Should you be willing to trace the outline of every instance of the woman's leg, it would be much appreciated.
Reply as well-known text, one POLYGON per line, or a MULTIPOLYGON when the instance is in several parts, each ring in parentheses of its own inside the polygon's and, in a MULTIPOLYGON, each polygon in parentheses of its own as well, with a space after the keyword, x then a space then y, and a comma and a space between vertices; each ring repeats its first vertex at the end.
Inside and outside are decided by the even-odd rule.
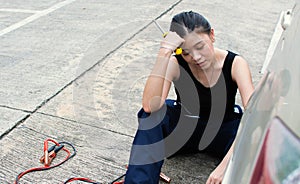
POLYGON ((230 148, 236 136, 240 121, 240 119, 236 119, 222 124, 222 125, 218 133, 212 142, 205 150, 206 151, 211 154, 218 157, 223 158, 226 154, 230 148))
POLYGON ((129 164, 125 179, 125 184, 157 184, 159 181, 159 176, 165 155, 165 150, 163 139, 170 134, 176 125, 176 116, 180 114, 172 112, 176 109, 169 105, 170 101, 166 101, 167 106, 156 112, 150 114, 141 109, 138 114, 139 122, 139 127, 135 136, 131 152, 129 164))
POLYGON ((232 144, 233 143, 237 133, 241 118, 243 114, 242 109, 236 105, 237 106, 236 113, 236 118, 233 120, 225 122, 223 122, 216 136, 212 142, 204 151, 205 151, 215 156, 222 158, 224 157, 230 148, 232 144))

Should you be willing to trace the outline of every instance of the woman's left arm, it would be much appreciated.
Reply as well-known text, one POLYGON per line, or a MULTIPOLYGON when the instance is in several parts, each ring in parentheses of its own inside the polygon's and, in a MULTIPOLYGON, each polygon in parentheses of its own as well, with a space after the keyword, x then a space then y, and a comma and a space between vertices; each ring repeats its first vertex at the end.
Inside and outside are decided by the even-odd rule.
POLYGON ((248 63, 240 56, 236 56, 233 62, 232 69, 232 77, 235 82, 236 82, 241 96, 242 102, 244 109, 246 109, 249 99, 251 96, 254 90, 254 87, 252 82, 252 78, 248 63))
MULTIPOLYGON (((251 74, 248 63, 240 56, 236 56, 233 62, 232 69, 232 76, 233 80, 237 83, 239 91, 241 96, 242 102, 244 109, 246 109, 248 102, 248 101, 252 94, 254 90, 254 86, 253 86, 251 74)), ((221 184, 225 173, 226 168, 231 157, 233 152, 235 141, 234 141, 231 147, 221 162, 214 170, 210 175, 206 183, 207 184, 213 183, 217 184, 221 184)))

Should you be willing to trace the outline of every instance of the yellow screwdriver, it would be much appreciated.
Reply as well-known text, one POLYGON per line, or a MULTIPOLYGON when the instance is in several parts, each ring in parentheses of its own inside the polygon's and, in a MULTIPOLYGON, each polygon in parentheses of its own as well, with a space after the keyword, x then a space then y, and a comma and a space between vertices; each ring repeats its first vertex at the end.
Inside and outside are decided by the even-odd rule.
MULTIPOLYGON (((153 20, 153 21, 159 30, 162 32, 164 38, 167 34, 169 33, 167 32, 165 32, 161 26, 155 21, 157 20, 153 20)), ((178 47, 175 51, 176 56, 177 55, 180 55, 182 52, 182 48, 178 47)))

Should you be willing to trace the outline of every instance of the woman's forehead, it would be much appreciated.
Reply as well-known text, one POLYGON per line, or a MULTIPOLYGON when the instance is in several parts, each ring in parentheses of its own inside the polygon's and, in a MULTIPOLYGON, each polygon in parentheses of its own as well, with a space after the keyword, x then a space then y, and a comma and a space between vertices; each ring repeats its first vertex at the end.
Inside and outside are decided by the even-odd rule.
POLYGON ((203 33, 199 33, 191 32, 192 33, 188 33, 184 38, 185 42, 182 45, 182 49, 188 49, 197 45, 201 43, 206 42, 209 36, 207 34, 203 33))

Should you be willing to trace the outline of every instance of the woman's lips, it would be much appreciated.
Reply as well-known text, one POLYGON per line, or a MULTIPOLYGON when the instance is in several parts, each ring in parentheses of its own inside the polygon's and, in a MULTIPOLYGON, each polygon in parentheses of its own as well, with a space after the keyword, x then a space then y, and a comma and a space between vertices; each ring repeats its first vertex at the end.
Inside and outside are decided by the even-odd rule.
POLYGON ((199 66, 203 66, 205 62, 206 61, 203 61, 195 63, 199 66))

